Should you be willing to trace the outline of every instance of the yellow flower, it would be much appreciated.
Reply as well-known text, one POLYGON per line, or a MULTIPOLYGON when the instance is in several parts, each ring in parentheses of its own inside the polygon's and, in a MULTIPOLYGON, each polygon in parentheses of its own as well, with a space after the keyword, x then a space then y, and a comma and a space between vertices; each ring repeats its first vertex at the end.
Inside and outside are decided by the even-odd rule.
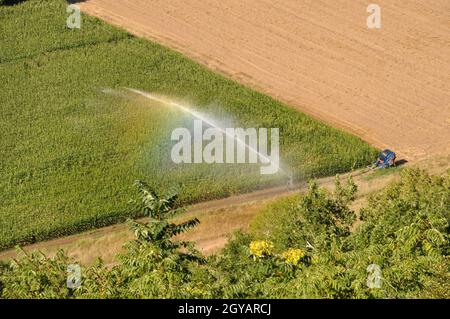
POLYGON ((274 249, 273 243, 261 240, 259 241, 252 241, 250 244, 250 251, 253 256, 259 257, 270 256, 273 252, 273 247, 274 249))
POLYGON ((291 264, 294 265, 298 265, 298 264, 305 255, 304 251, 300 249, 293 248, 289 248, 289 249, 282 253, 282 257, 284 258, 286 262, 291 264))

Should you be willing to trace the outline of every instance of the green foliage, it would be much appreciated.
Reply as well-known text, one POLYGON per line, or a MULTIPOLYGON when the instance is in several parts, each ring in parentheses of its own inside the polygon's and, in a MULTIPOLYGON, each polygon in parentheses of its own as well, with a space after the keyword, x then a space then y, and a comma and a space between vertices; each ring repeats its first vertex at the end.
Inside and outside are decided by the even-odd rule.
MULTIPOLYGON (((175 206, 178 198, 177 194, 171 194, 161 198, 147 183, 138 180, 136 183, 142 198, 141 202, 142 210, 149 218, 148 222, 144 223, 128 220, 137 240, 144 242, 148 242, 164 251, 171 252, 182 247, 192 250, 192 246, 188 242, 178 241, 173 241, 173 237, 183 233, 196 226, 200 223, 198 219, 194 218, 178 224, 169 222, 169 219, 184 211, 183 209, 177 209, 175 206)), ((197 259, 196 254, 181 254, 189 259, 197 259)))
MULTIPOLYGON (((362 210, 363 223, 352 235, 347 232, 350 219, 341 219, 346 223, 332 223, 333 216, 346 216, 341 213, 349 210, 342 206, 353 198, 354 186, 347 187, 347 191, 337 190, 334 198, 317 196, 318 192, 314 186, 300 201, 300 211, 290 207, 290 214, 280 211, 278 218, 272 218, 265 226, 259 225, 260 229, 274 228, 278 230, 277 236, 284 227, 291 240, 278 242, 279 249, 295 246, 303 247, 305 240, 293 232, 306 232, 310 241, 315 243, 325 241, 326 245, 320 244, 309 250, 311 265, 302 268, 302 273, 285 284, 272 286, 273 291, 268 290, 265 296, 292 297, 363 298, 449 298, 448 286, 449 278, 449 261, 448 252, 449 246, 448 227, 450 200, 450 176, 442 177, 433 177, 419 170, 404 170, 400 182, 392 184, 383 191, 373 196, 362 210), (309 228, 285 227, 304 214, 312 214, 309 218, 303 217, 311 223, 321 220, 332 226, 331 230, 348 223, 344 230, 334 231, 335 236, 329 236, 330 232, 316 224, 315 232, 308 232, 309 228), (368 288, 367 281, 371 264, 377 264, 382 271, 381 288, 368 288), (327 215, 325 207, 332 208, 327 215)), ((277 240, 276 236, 259 232, 271 240, 277 240)), ((240 265, 241 272, 247 272, 244 266, 240 265)))
POLYGON ((66 21, 69 14, 66 13, 67 1, 59 0, 29 0, 17 6, 6 6, 1 8, 0 13, 1 26, 0 39, 0 64, 22 60, 22 62, 28 61, 32 65, 32 59, 44 55, 49 55, 56 52, 91 46, 103 43, 112 43, 131 37, 125 32, 86 15, 82 16, 82 28, 75 30, 71 30, 66 27, 66 21))
POLYGON ((280 251, 286 247, 290 246, 291 242, 298 241, 298 237, 301 236, 300 232, 293 226, 297 219, 299 196, 296 194, 273 202, 261 209, 251 222, 250 227, 251 232, 255 238, 267 239, 273 242, 277 251, 280 251))
MULTIPOLYGON (((275 239, 274 233, 250 234, 236 233, 220 255, 205 259, 188 243, 181 244, 172 238, 174 233, 165 218, 170 215, 175 204, 173 195, 159 196, 143 183, 139 183, 142 196, 142 207, 151 217, 149 223, 137 226, 136 239, 126 244, 126 252, 119 257, 119 263, 109 270, 100 262, 93 266, 83 267, 82 286, 76 289, 65 289, 65 269, 70 260, 61 253, 51 260, 37 254, 20 259, 0 268, 0 297, 5 298, 259 298, 449 298, 448 283, 450 279, 449 236, 450 175, 444 177, 430 176, 419 170, 404 170, 400 180, 372 197, 363 209, 363 222, 352 234, 348 230, 353 214, 347 206, 354 197, 355 185, 350 180, 345 187, 337 183, 333 194, 329 194, 312 183, 308 192, 296 200, 296 205, 292 205, 294 197, 282 200, 286 205, 273 204, 272 208, 288 209, 296 215, 293 226, 281 219, 289 217, 280 210, 280 216, 265 225, 268 229, 281 223, 289 235, 295 229, 303 234, 295 236, 290 241, 282 240, 274 246, 268 238, 275 239), (377 266, 381 270, 379 286, 369 286, 371 273, 377 266)), ((264 214, 271 214, 272 210, 266 210, 264 214)))
POLYGON ((67 265, 71 264, 71 260, 60 250, 55 257, 50 259, 43 254, 39 252, 28 254, 22 250, 18 249, 19 259, 14 260, 7 266, 0 270, 0 287, 4 287, 1 291, 1 297, 14 299, 31 298, 70 298, 72 295, 72 290, 68 289, 66 284, 67 276, 67 265))
POLYGON ((191 243, 173 240, 174 236, 198 224, 198 220, 194 219, 184 223, 178 224, 169 223, 167 219, 178 212, 174 207, 176 203, 176 195, 171 195, 160 197, 143 182, 137 182, 142 198, 140 208, 150 215, 150 220, 146 223, 129 222, 137 238, 125 244, 126 252, 118 257, 120 263, 110 270, 105 268, 100 259, 95 265, 82 268, 82 287, 68 289, 66 283, 67 277, 66 266, 73 263, 61 250, 55 257, 50 259, 39 253, 35 253, 30 256, 24 253, 24 257, 14 261, 0 273, 0 287, 5 286, 0 297, 7 298, 69 298, 73 297, 90 298, 167 298, 208 297, 210 292, 199 283, 192 282, 195 276, 203 276, 201 266, 204 262, 204 257, 194 249, 191 243))
POLYGON ((350 243, 353 249, 360 252, 359 256, 351 256, 350 263, 354 271, 362 273, 364 266, 359 264, 359 260, 369 260, 378 264, 383 270, 383 281, 385 288, 376 292, 378 296, 387 297, 400 297, 449 298, 449 291, 443 286, 450 278, 449 255, 450 185, 450 174, 444 177, 430 176, 425 171, 415 170, 403 170, 401 176, 401 181, 390 185, 382 192, 371 197, 367 206, 363 208, 361 212, 362 224, 353 235, 350 243))
POLYGON ((274 100, 216 74, 170 50, 131 35, 94 18, 82 14, 82 28, 71 30, 66 27, 66 0, 29 0, 18 6, 0 6, 0 124, 2 135, 0 142, 0 187, 1 191, 0 224, 0 249, 69 234, 137 217, 130 214, 131 208, 128 202, 133 193, 132 180, 144 177, 155 190, 160 191, 175 186, 180 194, 180 203, 184 204, 227 196, 261 187, 285 182, 285 176, 261 176, 258 165, 175 165, 170 160, 170 132, 175 127, 184 127, 193 121, 183 115, 124 93, 104 94, 101 89, 108 88, 119 90, 125 87, 133 87, 186 100, 200 111, 221 118, 229 118, 237 125, 244 127, 280 127, 280 154, 297 179, 334 174, 368 164, 376 155, 376 151, 358 138, 329 127, 274 100))
POLYGON ((341 185, 338 178, 336 178, 334 192, 331 197, 325 189, 320 189, 315 182, 310 182, 308 192, 299 199, 297 195, 292 196, 274 203, 270 205, 257 215, 252 223, 251 228, 254 234, 272 241, 279 250, 296 245, 303 247, 313 247, 318 250, 323 249, 329 249, 329 245, 336 239, 349 235, 349 228, 353 223, 356 217, 354 212, 348 208, 348 203, 354 199, 357 188, 352 179, 349 179, 345 188, 341 185))
MULTIPOLYGON (((194 227, 200 223, 196 218, 177 224, 169 222, 169 219, 183 210, 175 208, 178 195, 171 194, 161 197, 145 183, 137 180, 136 184, 141 195, 141 208, 149 217, 149 221, 143 224, 129 220, 131 228, 134 232, 136 239, 126 244, 127 253, 118 257, 122 265, 114 268, 112 272, 114 282, 120 287, 113 293, 120 297, 161 298, 182 298, 197 294, 203 298, 208 292, 198 289, 195 293, 191 290, 198 287, 189 285, 193 272, 191 268, 199 267, 205 261, 199 252, 195 250, 192 244, 188 242, 174 240, 173 237, 194 227)), ((102 290, 107 290, 109 286, 103 288, 99 287, 88 293, 95 296, 95 291, 102 290)), ((93 280, 90 290, 96 284, 97 280, 93 280)), ((85 290, 81 289, 79 293, 83 295, 85 290)))
POLYGON ((330 244, 335 240, 337 240, 350 234, 349 229, 356 217, 354 212, 347 207, 348 203, 352 201, 356 192, 357 188, 350 177, 345 188, 342 187, 337 177, 335 184, 335 190, 333 196, 328 196, 325 190, 321 189, 314 182, 310 184, 310 188, 306 195, 301 199, 299 207, 300 217, 297 223, 297 227, 304 230, 304 239, 318 249, 325 247, 328 249, 330 244))

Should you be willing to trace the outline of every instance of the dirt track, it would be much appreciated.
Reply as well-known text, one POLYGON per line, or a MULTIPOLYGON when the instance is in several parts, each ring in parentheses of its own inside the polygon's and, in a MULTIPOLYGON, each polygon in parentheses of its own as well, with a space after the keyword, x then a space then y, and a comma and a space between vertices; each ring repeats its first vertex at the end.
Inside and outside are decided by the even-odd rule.
MULTIPOLYGON (((195 230, 190 232, 191 237, 183 238, 196 241, 200 249, 205 253, 212 253, 223 247, 227 243, 227 238, 234 230, 246 228, 257 210, 263 206, 267 201, 289 195, 304 189, 307 185, 303 183, 297 185, 293 188, 283 186, 260 190, 245 194, 238 195, 222 199, 199 203, 188 207, 186 213, 180 218, 197 217, 201 220, 202 225, 195 230)), ((117 254, 121 249, 124 242, 132 239, 133 235, 126 223, 120 223, 69 236, 59 238, 30 245, 23 248, 27 251, 33 251, 38 250, 53 254, 60 248, 68 250, 74 256, 81 260, 90 262, 100 256, 108 262, 112 262, 117 254)), ((5 251, 0 251, 0 261, 16 257, 16 249, 10 249, 5 251)), ((334 179, 330 177, 318 180, 321 185, 329 183, 334 179)), ((140 220, 145 221, 146 217, 140 220)))
POLYGON ((366 25, 368 1, 358 0, 225 0, 186 1, 182 0, 88 0, 80 5, 84 11, 127 29, 134 34, 156 40, 177 50, 220 72, 260 90, 331 124, 348 130, 379 147, 390 146, 410 161, 427 155, 450 152, 450 0, 378 0, 382 16, 382 28, 369 30, 366 25))

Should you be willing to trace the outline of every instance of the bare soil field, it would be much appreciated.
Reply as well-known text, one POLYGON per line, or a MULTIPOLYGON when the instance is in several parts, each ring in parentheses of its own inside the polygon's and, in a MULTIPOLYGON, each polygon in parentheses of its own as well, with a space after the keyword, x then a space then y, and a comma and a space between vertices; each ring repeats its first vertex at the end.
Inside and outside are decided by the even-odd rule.
POLYGON ((229 0, 225 1, 215 0, 189 1, 179 0, 124 0, 120 1, 88 0, 79 4, 83 11, 126 29, 133 34, 151 39, 173 48, 209 67, 280 100, 308 114, 351 132, 378 147, 390 147, 409 161, 433 155, 450 153, 450 0, 380 0, 376 3, 381 7, 381 29, 368 29, 366 23, 368 1, 335 0, 331 1, 311 0, 229 0))

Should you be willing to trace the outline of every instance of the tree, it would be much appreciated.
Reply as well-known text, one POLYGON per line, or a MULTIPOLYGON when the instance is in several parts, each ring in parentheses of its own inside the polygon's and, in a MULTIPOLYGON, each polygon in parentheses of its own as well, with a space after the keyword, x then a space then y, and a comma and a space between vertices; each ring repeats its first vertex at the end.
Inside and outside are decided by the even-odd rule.
POLYGON ((104 272, 100 269, 91 269, 91 274, 96 275, 96 280, 91 280, 91 285, 83 285, 77 293, 81 296, 95 296, 127 298, 185 298, 192 297, 199 298, 208 296, 208 290, 200 288, 202 283, 197 286, 191 278, 202 271, 197 268, 206 261, 190 242, 174 240, 174 237, 194 227, 199 224, 199 220, 195 218, 178 224, 169 220, 185 210, 176 207, 178 195, 173 193, 162 196, 159 195, 144 182, 138 180, 136 184, 141 198, 137 209, 142 210, 148 217, 148 222, 140 222, 127 220, 135 235, 135 239, 125 244, 126 252, 119 256, 120 264, 116 266, 109 272, 104 272), (117 287, 115 290, 110 287, 117 287))
POLYGON ((143 181, 136 181, 136 185, 141 195, 141 208, 145 215, 149 216, 149 222, 142 223, 130 220, 128 222, 135 234, 136 240, 148 242, 166 251, 172 251, 181 248, 187 248, 190 253, 182 254, 187 258, 197 258, 198 254, 193 250, 193 246, 186 242, 173 240, 173 237, 185 232, 199 224, 199 220, 194 218, 178 224, 168 221, 185 210, 182 208, 176 208, 176 203, 179 195, 172 193, 161 197, 143 181))

